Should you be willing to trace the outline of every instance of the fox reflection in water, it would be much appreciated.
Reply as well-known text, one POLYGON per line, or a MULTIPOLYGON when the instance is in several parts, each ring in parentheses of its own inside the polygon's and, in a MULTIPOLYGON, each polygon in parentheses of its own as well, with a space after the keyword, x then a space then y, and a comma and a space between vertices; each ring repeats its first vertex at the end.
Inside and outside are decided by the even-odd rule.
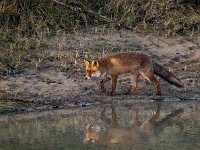
MULTIPOLYGON (((105 130, 101 130, 94 128, 89 124, 86 126, 86 130, 84 139, 84 143, 92 142, 92 143, 105 145, 109 146, 113 146, 116 145, 124 148, 129 147, 127 148, 132 148, 141 149, 149 140, 150 142, 153 137, 155 137, 155 126, 159 126, 156 121, 160 115, 161 107, 161 103, 158 103, 155 112, 151 117, 146 120, 142 122, 140 122, 138 118, 139 118, 138 112, 133 105, 131 108, 131 118, 129 126, 121 125, 119 123, 117 119, 117 116, 115 107, 113 104, 111 105, 112 115, 111 119, 106 116, 106 108, 104 108, 101 112, 101 120, 106 123, 109 127, 109 128, 105 130)), ((173 118, 179 114, 184 110, 178 110, 162 119, 163 120, 159 121, 161 124, 165 123, 169 121, 173 118)))

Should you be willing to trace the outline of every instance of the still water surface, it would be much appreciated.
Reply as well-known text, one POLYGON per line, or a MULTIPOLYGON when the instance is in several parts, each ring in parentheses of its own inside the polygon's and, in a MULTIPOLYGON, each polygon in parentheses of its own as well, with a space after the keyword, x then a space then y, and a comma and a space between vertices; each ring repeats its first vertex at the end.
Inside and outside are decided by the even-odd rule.
POLYGON ((139 103, 119 104, 115 103, 98 106, 94 106, 76 109, 72 108, 43 112, 26 113, 11 115, 0 115, 0 150, 81 150, 111 150, 109 149, 118 150, 167 150, 171 149, 176 150, 200 150, 200 105, 198 102, 186 103, 177 102, 169 103, 156 103, 152 102, 143 104, 139 103))

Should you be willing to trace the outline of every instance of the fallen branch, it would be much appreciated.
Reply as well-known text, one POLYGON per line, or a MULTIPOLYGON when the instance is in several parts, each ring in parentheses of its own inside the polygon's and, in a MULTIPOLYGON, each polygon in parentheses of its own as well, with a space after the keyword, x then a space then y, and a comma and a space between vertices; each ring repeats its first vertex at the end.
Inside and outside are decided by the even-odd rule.
POLYGON ((63 0, 51 0, 59 4, 63 5, 69 9, 75 11, 73 12, 77 12, 79 11, 85 13, 87 13, 94 16, 100 20, 102 20, 109 24, 114 24, 117 29, 119 29, 123 28, 129 30, 133 30, 132 28, 125 26, 125 25, 118 22, 100 14, 91 10, 92 9, 89 9, 83 5, 79 6, 81 5, 77 6, 79 4, 75 4, 75 6, 71 6, 64 3, 63 4, 63 0))

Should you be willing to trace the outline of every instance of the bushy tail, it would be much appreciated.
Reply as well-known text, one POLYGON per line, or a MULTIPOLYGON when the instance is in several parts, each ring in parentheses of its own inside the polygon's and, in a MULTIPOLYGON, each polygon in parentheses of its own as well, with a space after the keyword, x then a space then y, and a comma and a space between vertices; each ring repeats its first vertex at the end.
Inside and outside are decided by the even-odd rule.
POLYGON ((156 74, 171 84, 175 85, 175 86, 180 88, 184 87, 184 84, 180 81, 181 80, 177 78, 173 73, 169 71, 159 64, 154 61, 153 60, 153 65, 154 73, 156 74))

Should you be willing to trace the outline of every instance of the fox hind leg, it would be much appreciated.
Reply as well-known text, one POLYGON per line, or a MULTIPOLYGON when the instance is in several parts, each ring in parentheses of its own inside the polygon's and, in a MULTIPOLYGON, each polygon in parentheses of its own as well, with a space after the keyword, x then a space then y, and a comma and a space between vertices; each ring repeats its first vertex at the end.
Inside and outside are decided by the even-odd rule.
POLYGON ((154 76, 156 75, 153 75, 149 77, 149 80, 153 83, 156 88, 157 92, 157 95, 161 95, 161 89, 159 80, 154 76))
POLYGON ((138 86, 137 82, 139 77, 139 74, 130 74, 132 75, 131 84, 131 89, 125 94, 130 94, 132 92, 136 91, 138 87, 138 86))
POLYGON ((132 74, 132 80, 131 87, 131 91, 136 91, 138 87, 137 80, 138 82, 139 74, 132 74))
POLYGON ((157 95, 161 95, 160 81, 158 81, 158 80, 154 75, 149 78, 152 83, 153 83, 157 90, 157 95))
POLYGON ((154 84, 155 87, 157 91, 157 95, 161 95, 161 89, 159 80, 156 78, 153 72, 154 71, 150 71, 146 73, 142 72, 144 73, 141 73, 144 78, 148 80, 153 84, 154 84))

